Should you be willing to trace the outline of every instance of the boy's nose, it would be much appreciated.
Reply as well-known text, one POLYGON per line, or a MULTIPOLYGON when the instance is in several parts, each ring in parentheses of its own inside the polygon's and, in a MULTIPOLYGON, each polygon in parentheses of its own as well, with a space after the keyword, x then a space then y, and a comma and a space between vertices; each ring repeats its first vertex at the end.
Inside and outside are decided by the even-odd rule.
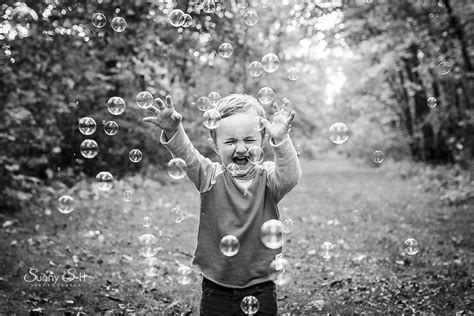
POLYGON ((238 144, 235 151, 237 155, 245 155, 247 152, 247 146, 246 148, 245 144, 238 144))

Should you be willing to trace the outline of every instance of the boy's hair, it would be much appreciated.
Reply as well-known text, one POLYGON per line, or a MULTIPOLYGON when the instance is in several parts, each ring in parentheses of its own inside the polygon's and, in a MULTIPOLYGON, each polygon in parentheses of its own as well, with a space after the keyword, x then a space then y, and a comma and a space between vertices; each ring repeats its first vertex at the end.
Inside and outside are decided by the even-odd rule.
MULTIPOLYGON (((257 99, 251 96, 244 94, 233 93, 219 100, 214 108, 220 113, 222 119, 237 113, 247 112, 252 106, 260 117, 266 118, 265 111, 264 109, 257 100, 257 99)), ((210 134, 214 142, 216 142, 216 133, 215 129, 211 129, 210 134)), ((265 135, 265 128, 262 131, 262 139, 265 135)))

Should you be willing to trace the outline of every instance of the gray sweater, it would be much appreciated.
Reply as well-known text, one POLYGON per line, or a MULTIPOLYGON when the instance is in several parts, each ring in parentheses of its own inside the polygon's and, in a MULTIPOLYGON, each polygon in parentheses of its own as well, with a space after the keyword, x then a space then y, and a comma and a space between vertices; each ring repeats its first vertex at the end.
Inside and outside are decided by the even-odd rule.
POLYGON ((206 278, 223 286, 234 288, 243 288, 270 280, 269 271, 270 263, 283 249, 267 249, 260 240, 260 229, 263 223, 270 219, 280 219, 277 204, 289 191, 295 187, 301 177, 301 171, 296 152, 289 137, 277 145, 270 141, 275 157, 274 163, 269 161, 255 167, 250 179, 238 180, 230 175, 221 164, 204 157, 195 149, 185 132, 181 124, 178 130, 168 141, 162 133, 161 142, 175 157, 182 158, 187 164, 187 175, 201 194, 201 201, 197 245, 195 250, 193 264, 199 267, 206 278), (235 256, 229 257, 223 255, 220 251, 220 240, 227 235, 233 235, 237 237, 240 243, 240 250, 235 256))

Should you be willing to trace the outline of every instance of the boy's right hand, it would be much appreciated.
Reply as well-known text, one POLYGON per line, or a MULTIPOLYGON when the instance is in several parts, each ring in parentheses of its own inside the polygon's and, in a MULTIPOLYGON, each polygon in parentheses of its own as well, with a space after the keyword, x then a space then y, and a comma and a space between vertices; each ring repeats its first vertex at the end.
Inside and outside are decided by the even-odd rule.
POLYGON ((171 96, 167 95, 165 99, 165 103, 159 98, 154 99, 158 107, 152 105, 145 108, 155 114, 155 116, 146 117, 142 120, 145 122, 151 123, 161 128, 165 132, 165 136, 168 138, 172 137, 177 130, 182 120, 182 115, 177 112, 174 108, 173 102, 171 96))

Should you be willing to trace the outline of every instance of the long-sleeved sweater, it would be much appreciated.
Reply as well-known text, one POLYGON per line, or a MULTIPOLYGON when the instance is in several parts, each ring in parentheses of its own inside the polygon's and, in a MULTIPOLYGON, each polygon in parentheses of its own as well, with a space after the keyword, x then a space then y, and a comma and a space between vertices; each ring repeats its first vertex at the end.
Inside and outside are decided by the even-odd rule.
POLYGON ((201 194, 201 201, 197 245, 195 250, 193 263, 200 268, 204 276, 214 282, 227 287, 236 288, 243 288, 270 280, 269 270, 271 262, 281 252, 283 248, 273 249, 266 248, 260 239, 261 227, 264 222, 271 219, 279 219, 279 213, 277 204, 298 182, 301 176, 301 171, 296 152, 289 137, 276 145, 270 140, 275 157, 274 162, 269 161, 255 167, 251 179, 239 180, 230 175, 221 164, 204 157, 194 147, 185 132, 181 124, 179 129, 168 141, 162 133, 160 142, 176 157, 182 158, 187 163, 187 175, 201 194), (235 235, 239 241, 240 249, 236 255, 228 257, 220 252, 220 240, 227 235, 235 235))

